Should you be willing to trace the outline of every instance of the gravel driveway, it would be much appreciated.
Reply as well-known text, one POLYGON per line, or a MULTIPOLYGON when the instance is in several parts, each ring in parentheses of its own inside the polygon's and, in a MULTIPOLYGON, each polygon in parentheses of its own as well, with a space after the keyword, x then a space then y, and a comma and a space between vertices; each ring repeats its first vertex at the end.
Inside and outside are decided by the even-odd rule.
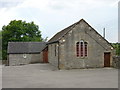
POLYGON ((118 70, 116 69, 110 68, 106 68, 88 69, 82 69, 64 70, 55 70, 54 68, 47 64, 29 64, 31 65, 17 66, 4 66, 3 69, 3 73, 2 80, 3 78, 2 87, 5 88, 118 88, 118 70))

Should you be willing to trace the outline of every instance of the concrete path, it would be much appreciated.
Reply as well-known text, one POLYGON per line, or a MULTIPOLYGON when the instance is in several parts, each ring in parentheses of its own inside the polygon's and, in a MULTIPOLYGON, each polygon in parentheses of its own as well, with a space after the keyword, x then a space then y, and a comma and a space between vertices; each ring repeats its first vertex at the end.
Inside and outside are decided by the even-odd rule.
POLYGON ((65 70, 56 70, 52 67, 50 65, 44 64, 32 64, 34 65, 16 66, 7 66, 3 67, 3 88, 118 88, 118 70, 116 69, 111 68, 93 69, 83 69, 65 70))

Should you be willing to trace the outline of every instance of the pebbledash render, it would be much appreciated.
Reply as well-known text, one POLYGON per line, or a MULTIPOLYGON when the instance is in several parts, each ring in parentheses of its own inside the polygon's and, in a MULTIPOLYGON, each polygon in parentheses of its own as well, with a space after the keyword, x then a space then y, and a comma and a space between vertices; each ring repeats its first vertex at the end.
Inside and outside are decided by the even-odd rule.
POLYGON ((83 19, 81 19, 81 20, 68 27, 63 30, 59 32, 55 35, 46 43, 39 42, 35 43, 31 42, 28 42, 29 46, 28 44, 27 48, 23 48, 24 47, 25 43, 19 42, 20 43, 11 42, 9 43, 8 48, 9 65, 26 64, 33 62, 41 62, 48 63, 58 68, 59 69, 71 69, 88 68, 107 67, 111 67, 112 65, 112 58, 114 54, 114 49, 110 43, 104 38, 93 28, 83 19), (17 47, 16 49, 13 47, 16 47, 19 46, 20 46, 18 50, 17 47), (30 50, 25 50, 28 48, 30 50), (32 49, 32 52, 29 51, 32 49), (21 47, 23 49, 20 49, 20 47, 21 47), (22 45, 19 44, 23 43, 22 44, 22 45), (14 53, 15 51, 17 53, 14 53), (37 48, 36 46, 37 44, 37 48), (11 48, 12 46, 13 48, 11 48), (13 53, 11 53, 12 51, 13 53), (33 44, 30 44, 31 43, 33 44), (20 53, 21 52, 23 53, 20 53), (34 61, 35 60, 37 61, 34 61))
POLYGON ((67 69, 89 68, 106 67, 111 67, 112 65, 112 57, 114 54, 114 50, 111 44, 104 38, 93 28, 83 19, 80 20, 80 21, 70 26, 59 32, 48 41, 48 60, 51 65, 55 65, 54 66, 59 68, 60 69, 67 69))

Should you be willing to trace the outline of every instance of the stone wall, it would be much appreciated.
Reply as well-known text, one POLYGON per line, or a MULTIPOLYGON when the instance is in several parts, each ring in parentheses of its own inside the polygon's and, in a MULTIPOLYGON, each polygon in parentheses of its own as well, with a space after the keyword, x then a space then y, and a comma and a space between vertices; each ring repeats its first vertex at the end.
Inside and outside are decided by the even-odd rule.
POLYGON ((113 58, 113 63, 112 64, 114 68, 120 68, 120 56, 116 56, 114 57, 113 58))
POLYGON ((104 67, 104 53, 109 52, 111 54, 110 59, 110 66, 112 66, 112 61, 113 51, 114 51, 112 46, 90 26, 86 23, 83 21, 82 21, 74 27, 62 37, 60 38, 58 48, 59 46, 58 55, 59 56, 55 56, 55 45, 58 43, 50 44, 48 48, 49 54, 49 63, 55 66, 57 66, 59 63, 59 68, 61 69, 65 69, 84 68, 93 68, 104 67), (79 57, 76 56, 76 43, 81 41, 86 42, 87 42, 87 56, 79 57), (59 62, 58 61, 59 59, 59 62))
POLYGON ((0 65, 2 65, 2 60, 0 60, 0 65))
POLYGON ((58 43, 53 43, 55 44, 50 44, 48 47, 48 60, 50 64, 56 67, 58 67, 58 43))
POLYGON ((9 54, 8 58, 10 67, 11 65, 14 66, 19 65, 23 65, 33 63, 38 63, 42 62, 42 55, 38 54, 9 54))
POLYGON ((43 61, 43 53, 39 53, 41 54, 31 54, 31 63, 42 63, 43 61))
POLYGON ((8 65, 8 60, 0 60, 1 62, 1 64, 6 65, 8 65))
POLYGON ((43 63, 43 52, 41 52, 39 56, 39 59, 40 63, 43 63))
MULTIPOLYGON (((89 27, 86 23, 82 22, 81 23, 77 25, 60 40, 60 47, 59 45, 60 51, 59 50, 60 54, 60 57, 59 62, 60 60, 60 65, 59 65, 61 69, 65 69, 80 68, 89 68, 104 67, 104 52, 111 52, 111 57, 113 53, 112 52, 111 46, 102 38, 92 29, 94 28, 89 27), (86 57, 77 57, 76 54, 76 43, 82 41, 80 40, 87 42, 88 44, 88 56, 86 57)), ((112 57, 111 58, 111 66, 112 64, 112 57)))

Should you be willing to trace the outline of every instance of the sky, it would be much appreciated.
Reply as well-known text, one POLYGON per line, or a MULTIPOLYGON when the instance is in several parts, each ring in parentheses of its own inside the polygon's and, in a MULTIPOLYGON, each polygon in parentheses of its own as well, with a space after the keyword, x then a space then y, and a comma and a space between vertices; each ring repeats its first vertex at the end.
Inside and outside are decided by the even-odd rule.
POLYGON ((35 24, 39 25, 39 30, 42 31, 42 35, 45 39, 46 36, 49 39, 58 32, 69 26, 74 23, 80 20, 80 19, 84 19, 86 21, 99 33, 103 36, 103 28, 106 28, 106 36, 105 38, 110 42, 118 42, 118 4, 119 0, 0 0, 0 30, 2 30, 2 26, 4 25, 8 25, 11 20, 22 20, 28 22, 34 21, 35 24))

